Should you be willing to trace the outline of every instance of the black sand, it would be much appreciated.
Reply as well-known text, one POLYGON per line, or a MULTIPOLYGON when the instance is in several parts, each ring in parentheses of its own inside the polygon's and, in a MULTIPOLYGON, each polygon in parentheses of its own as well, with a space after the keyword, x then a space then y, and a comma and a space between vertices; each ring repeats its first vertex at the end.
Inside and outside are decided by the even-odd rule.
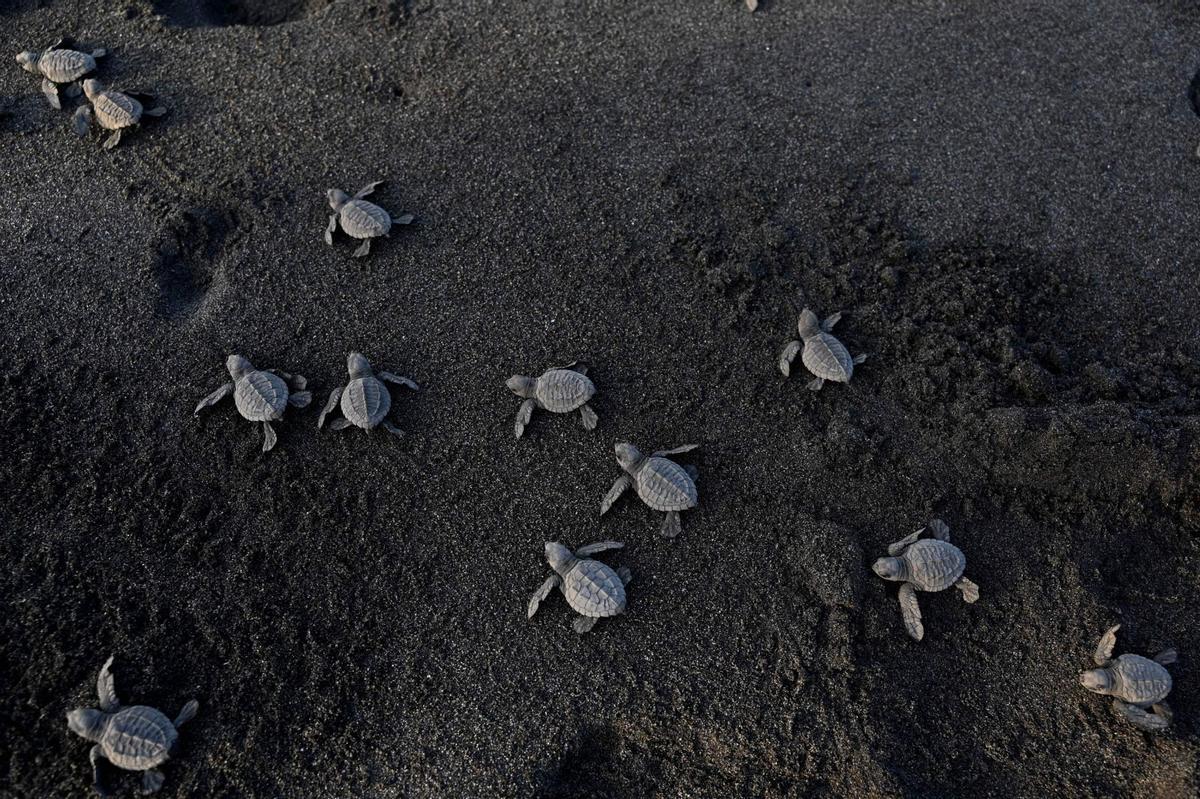
MULTIPOLYGON (((86 796, 88 744, 65 730, 64 712, 94 700, 95 671, 111 652, 121 697, 175 711, 192 695, 203 703, 166 775, 165 797, 1195 796, 1200 745, 1200 387, 1196 229, 1199 123, 1189 101, 1200 23, 1187 2, 992 3, 768 2, 753 16, 738 2, 257 2, 146 2, 9 2, 0 5, 0 208, 3 457, 0 461, 0 796, 86 796), (194 421, 194 402, 221 382, 227 352, 308 375, 319 400, 342 379, 350 348, 427 389, 398 397, 394 417, 409 437, 316 431, 314 409, 283 423, 274 453, 228 404, 194 421), (54 112, 11 55, 63 35, 111 50, 102 79, 157 92, 172 110, 109 153, 68 133, 68 111, 54 112), (920 645, 904 636, 894 588, 869 573, 871 559, 934 514, 947 519, 984 597, 971 607, 951 593, 922 596, 928 636, 920 645), (608 561, 634 570, 629 613, 577 638, 558 594, 528 623, 524 601, 546 574, 541 542, 605 539, 629 542, 608 561), (1155 737, 1136 731, 1075 682, 1102 630, 1120 621, 1120 652, 1178 647, 1173 728, 1155 737), (653 449, 698 441, 702 502, 673 543, 656 537, 661 515, 628 498, 600 522, 597 504, 618 473, 611 446, 622 439, 653 449), (536 414, 524 440, 513 441, 507 376, 581 357, 592 363, 602 426, 590 435, 572 418, 536 414), (803 305, 848 312, 838 331, 853 351, 871 353, 852 383, 811 394, 774 365, 803 305), (326 187, 352 190, 381 177, 383 206, 419 216, 358 263, 345 236, 325 247, 326 187)), ((107 782, 128 796, 136 778, 109 768, 107 782)))

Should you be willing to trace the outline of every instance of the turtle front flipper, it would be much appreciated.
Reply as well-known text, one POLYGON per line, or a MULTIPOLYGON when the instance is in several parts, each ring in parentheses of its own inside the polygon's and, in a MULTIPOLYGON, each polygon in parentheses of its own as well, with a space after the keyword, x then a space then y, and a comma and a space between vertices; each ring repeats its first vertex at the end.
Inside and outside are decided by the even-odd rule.
POLYGON ((405 437, 405 432, 392 422, 390 420, 384 419, 381 423, 384 428, 389 432, 398 437, 405 437))
POLYGON ((580 616, 575 619, 573 623, 573 627, 576 633, 583 634, 589 632, 595 625, 599 617, 585 616, 580 616))
POLYGON ((800 352, 803 346, 802 342, 794 340, 787 342, 778 362, 780 370, 785 377, 790 376, 791 363, 800 352))
POLYGON ((387 371, 381 371, 376 376, 381 380, 403 386, 415 391, 420 391, 419 386, 412 380, 406 377, 399 376, 387 371))
POLYGON ((810 381, 806 386, 811 391, 815 392, 821 390, 826 379, 818 377, 810 381))
POLYGON ((194 415, 199 415, 200 411, 215 404, 233 392, 236 384, 228 383, 223 385, 200 401, 194 410, 194 415))
POLYGON ((552 574, 539 588, 532 596, 528 604, 527 613, 527 618, 532 618, 537 611, 542 601, 556 588, 561 584, 561 577, 557 574, 552 574))
POLYGON ((1099 666, 1105 666, 1111 659, 1112 654, 1116 641, 1116 634, 1122 625, 1118 624, 1107 630, 1100 640, 1094 655, 1094 662, 1099 666))
POLYGON ((317 424, 318 428, 323 427, 326 416, 338 407, 344 386, 339 386, 332 390, 326 403, 319 415, 317 424))
POLYGON ((359 192, 354 195, 355 199, 361 199, 366 197, 373 193, 377 187, 385 181, 381 180, 371 183, 359 190, 359 192))
POLYGON ((949 526, 943 521, 939 519, 934 519, 929 522, 928 527, 934 537, 939 540, 946 542, 950 542, 950 535, 949 526))
POLYGON ((277 434, 269 421, 262 422, 264 434, 264 440, 262 450, 264 452, 270 451, 277 443, 277 434))
POLYGON ((622 566, 616 569, 616 573, 621 580, 624 586, 628 586, 632 579, 632 573, 629 568, 625 566, 622 566))
POLYGON ((98 48, 91 51, 91 55, 94 59, 98 59, 107 56, 108 52, 105 48, 98 48))
POLYGON ((523 401, 519 408, 514 425, 515 438, 521 438, 525 428, 531 419, 533 411, 537 406, 537 399, 530 398, 523 401))
POLYGON ((98 795, 104 797, 110 795, 101 782, 100 777, 99 761, 107 759, 100 744, 96 744, 89 752, 89 758, 92 768, 92 774, 93 788, 98 795))
POLYGON ((826 333, 831 333, 834 327, 841 318, 843 314, 839 311, 826 318, 821 324, 821 329, 826 333))
POLYGON ((600 515, 604 515, 621 495, 632 486, 632 478, 627 474, 622 474, 615 482, 603 499, 601 504, 600 515))
POLYGON ((852 359, 853 365, 859 365, 866 361, 869 355, 866 354, 859 354, 852 359))
POLYGON ((57 110, 61 110, 61 102, 57 85, 47 78, 43 79, 41 88, 51 107, 57 110))
POLYGON ((678 511, 667 511, 661 530, 661 535, 667 538, 674 538, 678 536, 682 529, 680 515, 678 511))
POLYGON ((177 729, 195 717, 199 708, 199 702, 194 699, 186 703, 174 721, 173 724, 177 729))
POLYGON ((914 586, 910 583, 904 583, 899 590, 899 599, 902 615, 908 634, 914 639, 920 642, 923 638, 924 632, 921 613, 914 586))
POLYGON ((393 224, 402 226, 411 224, 415 219, 415 215, 411 214, 404 214, 398 217, 392 217, 391 220, 393 224))
POLYGON ((364 257, 369 254, 371 243, 371 239, 368 238, 363 240, 360 246, 354 251, 353 256, 357 258, 364 257))
POLYGON ((1118 699, 1114 699, 1113 704, 1114 709, 1128 721, 1143 730, 1150 732, 1160 731, 1169 726, 1169 720, 1155 713, 1151 713, 1141 708, 1118 699))
POLYGON ((917 540, 923 531, 923 527, 922 529, 910 534, 902 539, 889 545, 887 549, 889 555, 894 557, 898 555, 905 549, 917 540))
POLYGON ((574 551, 575 556, 580 559, 587 558, 605 551, 622 548, 625 546, 623 542, 609 541, 602 541, 583 546, 574 551))
POLYGON ((1173 648, 1169 648, 1160 652, 1153 657, 1154 660, 1161 665, 1169 665, 1175 663, 1178 658, 1176 650, 1173 648))
POLYGON ((1168 725, 1173 721, 1173 712, 1169 705, 1164 701, 1160 701, 1152 706, 1153 712, 1165 720, 1168 725))
POLYGON ((78 81, 68 84, 64 89, 60 90, 62 95, 72 99, 79 97, 82 93, 82 89, 78 81))
POLYGON ((118 129, 110 136, 106 140, 102 146, 102 149, 109 150, 115 148, 120 142, 122 135, 122 130, 118 129))
POLYGON ((83 105, 78 108, 72 117, 72 128, 76 135, 82 138, 87 135, 90 127, 92 115, 91 109, 88 105, 83 105))
POLYGON ((977 601, 979 597, 979 590, 977 585, 965 577, 962 577, 953 585, 961 591, 964 600, 968 603, 973 603, 977 601))
POLYGON ((333 233, 336 232, 338 221, 338 214, 334 213, 329 218, 328 224, 324 234, 324 240, 329 245, 333 245, 333 233))
POLYGON ((288 400, 288 404, 296 408, 301 409, 306 407, 311 403, 312 395, 310 391, 306 391, 289 392, 288 400))
POLYGON ((352 426, 352 422, 344 417, 333 420, 330 425, 331 430, 337 431, 345 429, 352 426))
POLYGON ((672 449, 655 451, 651 455, 651 457, 665 457, 673 455, 686 453, 699 448, 700 444, 687 444, 676 447, 672 449))
POLYGON ((580 407, 583 426, 588 430, 594 430, 598 424, 599 418, 593 409, 586 403, 580 407))
POLYGON ((163 117, 167 112, 167 108, 162 106, 155 106, 143 111, 143 116, 158 117, 163 117))
POLYGON ((143 773, 141 793, 144 795, 149 795, 155 793, 160 790, 165 780, 163 773, 155 769, 150 769, 143 773))
POLYGON ((699 470, 694 464, 684 464, 683 468, 693 482, 699 481, 699 470))
POLYGON ((115 691, 115 682, 110 669, 114 659, 111 654, 100 670, 97 681, 97 691, 100 709, 107 713, 114 713, 121 707, 115 691))

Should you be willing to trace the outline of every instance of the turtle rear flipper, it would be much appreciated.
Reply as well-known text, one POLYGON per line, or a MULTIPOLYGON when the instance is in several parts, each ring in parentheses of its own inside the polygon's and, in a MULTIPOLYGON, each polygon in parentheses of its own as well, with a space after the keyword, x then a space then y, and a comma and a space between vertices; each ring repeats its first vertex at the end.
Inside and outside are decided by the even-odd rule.
POLYGON ((661 530, 661 534, 667 538, 676 538, 680 533, 682 528, 680 515, 678 511, 668 511, 661 530))
POLYGON ((381 423, 384 428, 390 433, 398 437, 405 437, 405 432, 391 421, 386 419, 384 419, 381 423))
POLYGON ((177 729, 195 717, 199 708, 199 702, 194 699, 186 703, 177 716, 173 724, 177 729))
POLYGON ((808 383, 806 387, 811 391, 820 391, 824 385, 825 379, 818 376, 808 383))
POLYGON ((108 55, 108 51, 104 48, 98 48, 91 51, 90 55, 95 59, 104 57, 108 55))
POLYGON ((599 418, 593 409, 586 402, 580 409, 583 426, 588 430, 594 430, 598 424, 599 418))
POLYGON ((312 395, 310 391, 297 391, 289 394, 288 403, 292 406, 298 408, 303 408, 308 406, 312 400, 312 395))
POLYGON ((330 424, 330 429, 336 431, 342 430, 352 426, 352 422, 343 417, 334 420, 330 424))
POLYGON ((928 526, 931 533, 936 539, 947 542, 950 542, 950 535, 949 526, 943 521, 939 519, 934 519, 930 521, 928 526))
POLYGON ((1178 658, 1176 650, 1173 648, 1168 648, 1155 655, 1153 659, 1154 660, 1161 665, 1169 665, 1175 663, 1178 658))
POLYGON ((78 82, 72 82, 60 91, 62 95, 72 99, 79 97, 82 93, 82 88, 78 82))
POLYGON ((102 149, 109 150, 115 148, 120 142, 122 135, 122 130, 119 129, 114 131, 112 135, 107 138, 102 146, 102 149))
POLYGON ((899 589, 899 600, 901 607, 902 615, 908 634, 917 641, 922 640, 924 632, 921 613, 915 589, 911 583, 906 583, 899 589))
POLYGON ((583 634, 590 631, 595 625, 599 617, 585 616, 580 616, 575 619, 573 623, 573 627, 576 633, 583 634))
POLYGON ((1113 703, 1114 709, 1128 721, 1143 730, 1150 732, 1161 731, 1170 725, 1168 719, 1116 698, 1113 703))
POLYGON ((146 795, 155 793, 160 790, 165 781, 165 777, 162 772, 155 769, 150 769, 143 773, 141 794, 146 795))
POLYGON ((962 593, 964 601, 968 603, 973 603, 977 601, 979 597, 979 590, 977 585, 967 578, 962 577, 955 583, 955 587, 959 589, 962 593))
POLYGON ((371 240, 368 238, 363 240, 360 246, 354 251, 353 256, 357 258, 364 257, 369 254, 371 244, 371 240))

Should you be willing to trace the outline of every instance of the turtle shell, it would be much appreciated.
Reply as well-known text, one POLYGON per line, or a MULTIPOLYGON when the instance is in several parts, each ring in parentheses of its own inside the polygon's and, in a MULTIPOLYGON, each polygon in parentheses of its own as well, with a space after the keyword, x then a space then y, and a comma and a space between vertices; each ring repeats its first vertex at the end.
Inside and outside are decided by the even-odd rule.
POLYGON ((67 83, 77 80, 96 69, 96 62, 90 54, 68 49, 55 49, 43 53, 38 60, 38 68, 45 77, 55 83, 67 83))
POLYGON ((950 543, 934 539, 921 539, 908 546, 902 555, 908 566, 908 580, 920 591, 941 591, 953 585, 962 575, 966 566, 966 559, 962 551, 950 543))
POLYGON ((385 385, 375 377, 369 376, 352 380, 343 391, 340 401, 340 407, 345 418, 353 424, 364 429, 371 429, 377 426, 389 413, 391 406, 391 396, 385 385))
POLYGON ((137 124, 141 117, 143 108, 140 102, 132 97, 116 91, 106 90, 98 94, 93 100, 93 109, 95 116, 101 127, 111 130, 121 129, 137 124))
POLYGON ((801 360, 813 375, 834 382, 849 382, 854 368, 853 360, 843 344, 831 334, 821 333, 810 338, 805 342, 801 360))
POLYGON ((694 481, 680 465, 668 459, 660 457, 650 457, 636 475, 635 482, 638 495, 652 509, 663 511, 680 511, 695 507, 698 503, 698 492, 694 481))
POLYGON ((272 421, 281 419, 288 403, 289 391, 283 379, 273 373, 262 371, 255 371, 245 375, 236 382, 234 398, 237 409, 244 418, 251 421, 272 421))
POLYGON ((389 213, 379 206, 362 199, 351 199, 344 204, 340 211, 340 223, 344 231, 353 238, 363 239, 377 237, 387 234, 390 229, 392 221, 389 213))
POLYGON ((535 390, 535 397, 544 408, 555 413, 563 413, 573 411, 587 402, 595 393, 595 387, 587 375, 568 369, 554 369, 546 372, 537 379, 535 390))
POLYGON ((1173 684, 1171 675, 1161 664, 1142 656, 1131 654, 1125 654, 1118 657, 1109 667, 1110 672, 1114 678, 1113 695, 1125 701, 1140 705, 1149 705, 1162 701, 1170 692, 1173 684))
POLYGON ((145 770, 153 768, 167 760, 178 737, 178 733, 172 722, 160 711, 146 706, 130 706, 117 711, 109 720, 100 742, 106 758, 118 767, 129 770, 145 770))
POLYGON ((604 563, 588 559, 577 561, 564 577, 562 590, 570 606, 581 615, 591 617, 607 617, 619 614, 625 609, 626 597, 624 584, 615 571, 604 563))

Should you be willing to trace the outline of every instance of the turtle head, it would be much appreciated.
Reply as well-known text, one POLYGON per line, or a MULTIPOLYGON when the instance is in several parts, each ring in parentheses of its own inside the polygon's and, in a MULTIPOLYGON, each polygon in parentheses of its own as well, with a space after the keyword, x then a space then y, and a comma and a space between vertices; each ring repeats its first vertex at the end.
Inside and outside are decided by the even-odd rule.
POLYGON ((99 740, 103 733, 106 714, 96 709, 77 709, 67 713, 67 723, 70 730, 76 734, 88 740, 95 741, 99 740))
POLYGON ((339 212, 343 206, 349 200, 349 196, 343 191, 339 189, 329 189, 327 192, 327 198, 332 209, 339 212))
POLYGON ((20 64, 22 68, 31 73, 38 73, 38 66, 41 54, 36 51, 25 51, 20 53, 16 56, 16 60, 20 64))
POLYGON ((89 100, 92 100, 103 91, 103 87, 99 80, 93 79, 88 79, 83 81, 82 86, 84 93, 89 100))
POLYGON ((626 472, 632 473, 640 463, 644 460, 644 456, 637 447, 630 443, 619 443, 614 447, 617 461, 626 472))
POLYGON ((1088 690, 1097 693, 1106 693, 1112 688, 1112 676, 1108 669, 1104 668, 1082 671, 1079 676, 1079 683, 1088 690))
POLYGON ((525 398, 533 397, 536 384, 536 379, 527 376, 514 375, 505 382, 508 389, 518 396, 525 398))
POLYGON ((563 544, 556 542, 546 542, 544 550, 546 559, 555 571, 561 573, 575 558, 574 554, 563 544))
POLYGON ((255 371, 253 365, 243 356, 234 354, 228 357, 226 361, 227 370, 232 377, 236 380, 249 373, 255 371))
POLYGON ((883 557, 876 560, 872 566, 873 571, 880 577, 886 580, 897 581, 903 581, 907 579, 905 563, 902 558, 894 557, 883 557))
POLYGON ((359 378, 373 375, 373 370, 368 360, 361 353, 351 352, 348 357, 347 362, 347 368, 349 373, 352 378, 359 378))
POLYGON ((821 332, 820 323, 815 313, 805 307, 800 316, 798 326, 798 331, 802 338, 806 339, 816 335, 821 332))

